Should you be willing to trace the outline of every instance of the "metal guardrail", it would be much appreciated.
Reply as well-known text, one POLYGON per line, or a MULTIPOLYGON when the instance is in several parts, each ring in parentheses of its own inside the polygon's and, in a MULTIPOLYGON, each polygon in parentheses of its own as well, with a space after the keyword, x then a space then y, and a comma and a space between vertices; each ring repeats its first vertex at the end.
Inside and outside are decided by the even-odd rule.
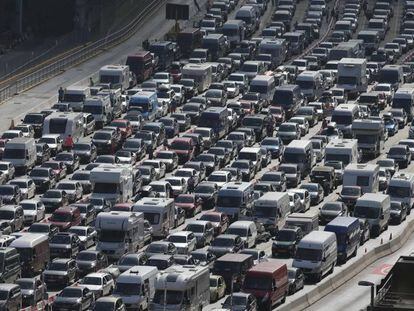
POLYGON ((86 46, 67 55, 65 54, 60 58, 53 62, 17 80, 16 81, 0 90, 0 103, 23 91, 28 89, 60 73, 65 70, 85 61, 116 45, 120 44, 132 36, 137 30, 141 23, 148 15, 152 11, 160 6, 166 0, 154 0, 149 4, 139 13, 137 17, 124 27, 86 46))

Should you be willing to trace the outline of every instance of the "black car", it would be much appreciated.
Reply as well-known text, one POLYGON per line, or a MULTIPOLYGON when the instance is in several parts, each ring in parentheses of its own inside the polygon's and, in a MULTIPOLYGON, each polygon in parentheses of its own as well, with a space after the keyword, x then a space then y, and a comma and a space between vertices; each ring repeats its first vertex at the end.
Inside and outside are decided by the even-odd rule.
POLYGON ((34 129, 35 133, 35 138, 37 138, 41 137, 42 133, 44 120, 46 116, 45 114, 41 113, 27 113, 22 121, 24 125, 25 124, 32 125, 34 129))
POLYGON ((296 227, 285 227, 276 232, 276 235, 273 239, 272 248, 272 257, 283 256, 293 256, 296 252, 296 248, 303 236, 302 228, 294 226, 296 227))
POLYGON ((231 167, 236 168, 237 168, 241 171, 242 177, 242 181, 247 182, 248 182, 254 178, 255 174, 255 166, 252 161, 248 160, 235 160, 231 165, 231 167))
POLYGON ((203 249, 199 249, 191 252, 191 256, 195 259, 193 260, 197 260, 199 264, 203 266, 207 266, 211 269, 213 267, 214 263, 217 258, 213 253, 207 250, 203 249))
POLYGON ((51 156, 51 150, 48 144, 44 143, 37 143, 36 146, 36 164, 39 165, 40 165, 49 160, 50 160, 51 156))
POLYGON ((52 307, 53 311, 61 311, 78 309, 79 310, 88 310, 93 307, 94 301, 95 301, 95 297, 92 291, 85 287, 75 285, 73 286, 69 286, 65 288, 58 294, 53 302, 52 307))
POLYGON ((336 201, 331 202, 327 202, 323 204, 319 211, 319 222, 322 226, 328 223, 338 216, 346 216, 348 215, 348 211, 347 207, 344 202, 338 201, 336 201))
POLYGON ((48 288, 58 287, 58 285, 62 285, 66 286, 76 281, 78 277, 78 272, 76 262, 74 259, 56 258, 51 261, 43 272, 41 277, 46 284, 48 288))
POLYGON ((209 153, 202 153, 195 158, 194 161, 203 162, 206 168, 206 176, 208 176, 214 171, 218 170, 220 165, 220 161, 217 155, 209 153))
POLYGON ((399 168, 407 168, 408 166, 411 162, 411 153, 409 147, 406 145, 395 145, 390 148, 387 154, 387 158, 389 159, 393 159, 399 164, 399 168))
POLYGON ((203 209, 208 209, 214 207, 217 201, 218 187, 216 183, 205 181, 200 183, 195 187, 194 192, 195 197, 201 199, 203 209))
POLYGON ((62 152, 58 154, 57 154, 54 159, 56 161, 62 162, 66 165, 68 172, 68 173, 72 173, 80 167, 80 161, 79 157, 75 154, 71 152, 62 152))
POLYGON ((244 247, 244 243, 240 236, 231 234, 222 234, 218 236, 210 243, 212 244, 208 247, 208 251, 212 252, 216 257, 220 257, 225 254, 230 253, 236 253, 240 251, 244 247))
POLYGON ((33 233, 45 234, 48 235, 50 241, 55 235, 59 233, 59 228, 55 225, 51 223, 45 223, 41 222, 43 223, 34 223, 28 228, 28 232, 33 233))
POLYGON ((92 138, 92 143, 96 146, 98 155, 99 154, 112 154, 116 151, 118 147, 120 142, 117 138, 116 131, 114 131, 100 130, 96 131, 92 138))
POLYGON ((390 219, 390 223, 397 224, 401 224, 401 222, 405 220, 407 216, 407 206, 405 203, 396 201, 391 201, 390 219))
POLYGON ((95 145, 88 141, 79 141, 75 143, 74 142, 73 151, 74 155, 76 155, 81 163, 87 163, 92 162, 96 159, 97 155, 97 148, 95 145))
POLYGON ((108 264, 108 260, 107 256, 100 251, 94 250, 83 250, 77 254, 76 259, 76 263, 78 267, 79 274, 82 276, 94 272, 96 272, 102 268, 106 268, 108 264))
POLYGON ((33 180, 36 186, 36 190, 39 191, 45 191, 52 188, 56 185, 56 176, 52 168, 46 167, 37 167, 33 169, 32 170, 29 175, 33 180))
POLYGON ((72 233, 64 232, 60 232, 52 237, 49 242, 50 252, 50 258, 70 258, 74 257, 78 254, 81 243, 80 239, 76 234, 72 233))
POLYGON ((300 268, 296 268, 290 267, 292 268, 288 268, 288 294, 291 295, 304 288, 304 276, 303 272, 300 268))

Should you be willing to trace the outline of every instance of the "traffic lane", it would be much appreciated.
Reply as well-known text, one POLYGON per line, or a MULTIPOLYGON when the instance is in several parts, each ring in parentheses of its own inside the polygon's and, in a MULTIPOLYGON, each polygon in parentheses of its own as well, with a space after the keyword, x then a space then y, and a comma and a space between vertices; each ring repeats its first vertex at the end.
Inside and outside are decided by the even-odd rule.
POLYGON ((400 27, 401 19, 402 21, 403 8, 404 2, 402 1, 398 1, 396 6, 394 6, 394 14, 390 21, 389 25, 389 29, 385 36, 384 40, 381 43, 382 48, 386 43, 391 42, 394 38, 398 36, 400 27))
MULTIPOLYGON (((163 6, 148 18, 148 19, 132 37, 126 41, 79 65, 67 70, 56 76, 28 90, 17 95, 0 105, 1 114, 0 119, 0 132, 9 129, 11 123, 11 119, 22 119, 27 112, 31 110, 39 111, 46 108, 44 105, 48 104, 53 105, 57 100, 57 92, 60 86, 65 87, 75 84, 86 85, 89 83, 89 77, 94 75, 103 66, 110 64, 122 64, 128 55, 136 52, 141 49, 141 42, 146 39, 155 40, 163 39, 164 36, 173 26, 175 22, 165 20, 165 10, 163 6)), ((200 18, 205 13, 196 13, 193 0, 180 0, 176 3, 186 4, 190 4, 190 11, 191 21, 179 21, 181 27, 192 27, 193 21, 200 18)), ((197 0, 203 10, 206 6, 207 0, 197 0)))
POLYGON ((354 310, 358 310, 365 309, 370 302, 370 287, 357 286, 359 281, 370 281, 378 285, 382 279, 401 255, 410 255, 414 248, 414 234, 411 234, 406 243, 397 251, 376 261, 363 270, 343 285, 328 295, 324 297, 306 310, 311 311, 317 311, 322 310, 331 311, 329 310, 348 311, 351 304, 354 310))

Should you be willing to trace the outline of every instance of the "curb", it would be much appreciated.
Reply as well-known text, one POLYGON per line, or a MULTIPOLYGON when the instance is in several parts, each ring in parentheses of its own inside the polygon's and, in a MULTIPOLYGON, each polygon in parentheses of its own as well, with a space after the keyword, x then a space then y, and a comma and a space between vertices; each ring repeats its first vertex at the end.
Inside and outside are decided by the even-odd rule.
POLYGON ((377 260, 385 256, 393 253, 402 247, 414 231, 414 219, 407 221, 404 229, 398 236, 387 242, 372 249, 362 256, 353 262, 347 265, 344 269, 333 276, 328 276, 319 283, 318 286, 311 290, 307 293, 277 308, 277 310, 283 311, 302 310, 310 306, 325 296, 338 288, 351 279, 361 271, 377 260))

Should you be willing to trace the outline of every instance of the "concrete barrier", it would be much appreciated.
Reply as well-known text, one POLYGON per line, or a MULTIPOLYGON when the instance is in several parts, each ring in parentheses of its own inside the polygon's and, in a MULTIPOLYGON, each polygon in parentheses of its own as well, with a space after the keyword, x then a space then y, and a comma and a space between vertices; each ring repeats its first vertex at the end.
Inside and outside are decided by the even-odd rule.
POLYGON ((335 269, 341 269, 341 271, 335 273, 331 276, 325 277, 316 287, 291 301, 277 308, 277 310, 283 311, 302 310, 310 306, 342 285, 357 275, 361 271, 374 262, 383 257, 395 252, 402 247, 414 231, 414 219, 410 219, 405 224, 404 229, 391 239, 383 237, 383 244, 375 247, 362 256, 354 260, 350 259, 343 268, 341 267, 335 269))

